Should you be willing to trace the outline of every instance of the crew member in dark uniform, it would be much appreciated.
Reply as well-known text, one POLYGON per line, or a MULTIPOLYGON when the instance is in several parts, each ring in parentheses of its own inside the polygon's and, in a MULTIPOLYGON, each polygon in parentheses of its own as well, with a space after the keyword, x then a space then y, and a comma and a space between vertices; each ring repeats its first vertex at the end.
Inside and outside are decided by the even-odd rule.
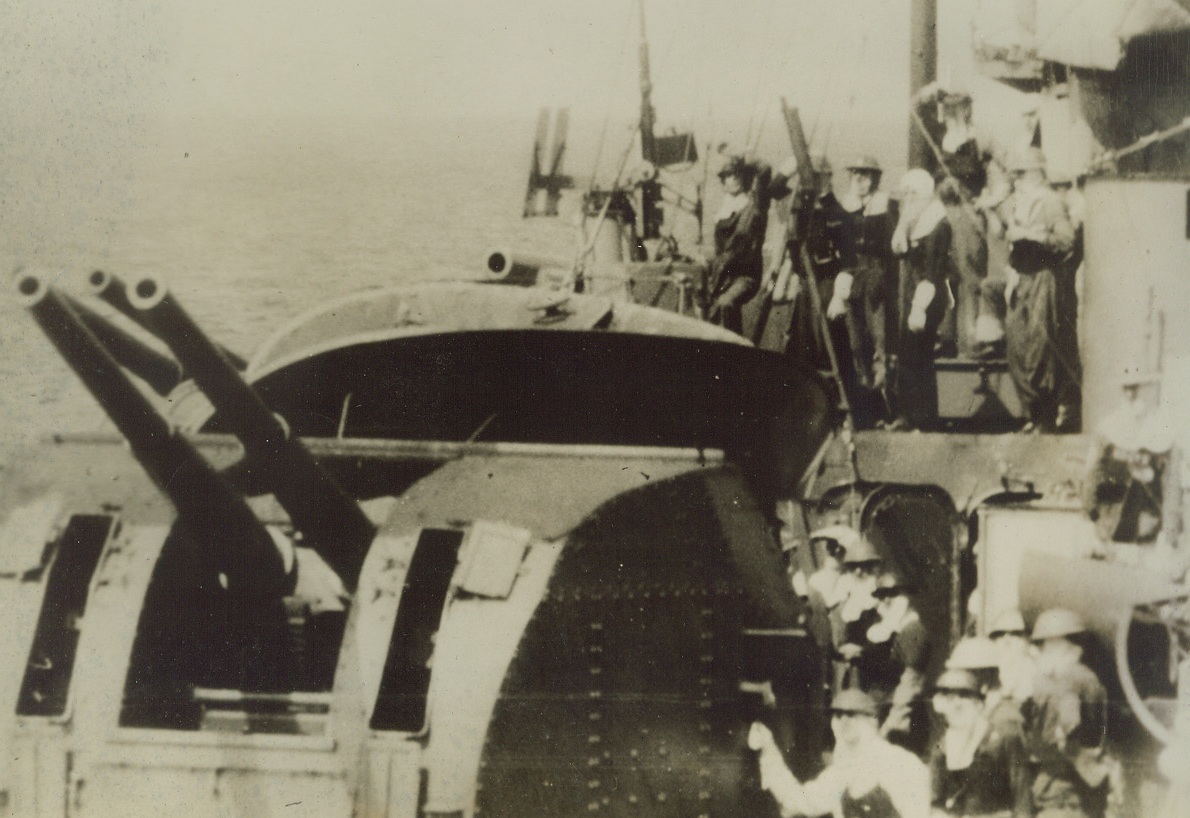
POLYGON ((856 379, 847 325, 842 321, 826 321, 825 310, 834 298, 836 279, 839 272, 846 231, 846 212, 831 188, 832 175, 831 166, 823 155, 813 155, 811 159, 812 184, 793 191, 789 184, 793 171, 774 174, 771 190, 773 199, 783 199, 792 192, 791 221, 788 232, 788 253, 798 282, 791 312, 785 352, 795 362, 821 373, 830 372, 832 367, 826 339, 833 347, 843 389, 851 405, 858 400, 856 379), (805 263, 807 257, 813 266, 813 278, 808 274, 805 263), (817 298, 811 287, 817 283, 817 298))
POLYGON ((1118 795, 1119 769, 1104 751, 1107 698, 1105 689, 1093 671, 1081 662, 1086 629, 1080 617, 1072 611, 1055 608, 1043 612, 1035 622, 1032 638, 1039 648, 1033 694, 1024 706, 1026 745, 1036 772, 1032 788, 1033 805, 1038 816, 1068 816, 1072 818, 1103 818, 1110 795, 1118 795))
POLYGON ((707 319, 737 333, 743 332, 741 307, 758 291, 763 271, 763 246, 767 225, 767 183, 764 191, 758 191, 755 185, 762 168, 738 155, 729 158, 719 173, 725 193, 714 227, 715 254, 710 263, 708 294, 709 298, 707 319))
POLYGON ((937 419, 937 383, 933 363, 938 330, 949 304, 950 292, 947 283, 952 264, 950 251, 952 232, 944 206, 936 195, 933 178, 923 169, 912 169, 902 179, 902 212, 892 245, 894 252, 903 255, 901 291, 901 323, 898 342, 896 405, 898 416, 893 428, 930 428, 937 419))
POLYGON ((831 319, 845 318, 850 342, 857 385, 857 399, 852 402, 853 417, 857 427, 866 428, 885 418, 887 405, 882 395, 886 387, 886 314, 887 294, 891 287, 893 263, 890 245, 892 227, 888 195, 879 189, 882 172, 879 162, 871 156, 861 156, 848 163, 849 187, 840 200, 844 223, 838 245, 841 269, 826 315, 831 319))
POLYGON ((986 715, 983 691, 974 673, 968 670, 952 669, 944 672, 935 683, 933 698, 935 710, 946 719, 946 729, 932 748, 929 758, 932 806, 947 815, 968 818, 997 815, 1015 818, 1030 818, 1033 814, 1027 758, 1019 732, 999 730, 986 715))
POLYGON ((836 741, 831 764, 813 781, 802 783, 789 771, 769 729, 759 722, 754 723, 748 737, 749 746, 759 752, 760 786, 774 796, 783 816, 816 816, 829 814, 850 818, 918 818, 929 813, 929 782, 927 768, 915 755, 886 741, 880 736, 877 725, 877 706, 871 697, 857 690, 845 690, 836 695, 831 706, 831 725, 836 741))

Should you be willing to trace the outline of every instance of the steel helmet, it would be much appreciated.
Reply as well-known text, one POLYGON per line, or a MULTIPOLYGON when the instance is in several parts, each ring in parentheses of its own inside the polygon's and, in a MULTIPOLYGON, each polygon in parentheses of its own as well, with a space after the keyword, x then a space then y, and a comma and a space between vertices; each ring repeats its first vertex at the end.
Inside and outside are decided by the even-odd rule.
POLYGON ((1010 163, 1009 171, 1013 173, 1046 169, 1046 157, 1040 148, 1029 146, 1016 151, 1010 163))
POLYGON ((850 564, 874 562, 882 560, 882 556, 867 537, 858 536, 852 546, 848 546, 844 559, 844 564, 850 564))
POLYGON ((989 637, 966 637, 957 643, 945 665, 946 669, 963 670, 984 670, 998 667, 998 659, 995 647, 989 637))
POLYGON ((877 705, 874 699, 866 693, 857 689, 846 689, 835 695, 830 707, 832 713, 865 715, 874 717, 878 715, 877 705))
POLYGON ((1085 632, 1086 628, 1082 618, 1076 613, 1067 609, 1059 608, 1053 608, 1042 612, 1038 617, 1035 623, 1031 639, 1035 641, 1041 641, 1046 639, 1066 637, 1085 632))
POLYGON ((1016 609, 1008 609, 1001 612, 991 623, 989 630, 989 637, 994 639, 999 636, 1011 634, 1024 635, 1028 632, 1021 612, 1016 609))
POLYGON ((878 160, 871 155, 865 154, 853 158, 845 167, 846 170, 853 171, 866 171, 878 173, 882 172, 882 168, 878 160))
POLYGON ((983 694, 975 674, 968 669, 950 669, 945 671, 939 676, 933 688, 935 693, 951 693, 974 698, 981 698, 983 694))

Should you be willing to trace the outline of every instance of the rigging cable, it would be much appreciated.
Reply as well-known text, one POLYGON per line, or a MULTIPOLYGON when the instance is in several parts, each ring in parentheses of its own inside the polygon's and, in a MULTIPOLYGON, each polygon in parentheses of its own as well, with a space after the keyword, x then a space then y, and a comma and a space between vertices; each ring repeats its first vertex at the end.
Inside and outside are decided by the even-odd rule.
MULTIPOLYGON (((614 104, 617 81, 609 83, 610 89, 608 95, 606 110, 597 144, 588 190, 593 190, 597 177, 614 104)), ((621 45, 615 61, 615 66, 619 71, 613 69, 612 76, 618 79, 617 75, 623 72, 624 58, 632 27, 632 15, 626 15, 626 22, 621 39, 621 45)))

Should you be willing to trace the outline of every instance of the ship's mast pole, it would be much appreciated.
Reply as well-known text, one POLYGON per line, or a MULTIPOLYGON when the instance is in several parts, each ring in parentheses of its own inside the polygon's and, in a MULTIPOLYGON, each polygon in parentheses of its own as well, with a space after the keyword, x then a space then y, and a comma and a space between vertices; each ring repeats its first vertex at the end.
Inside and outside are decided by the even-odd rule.
MULTIPOLYGON (((914 95, 923 87, 936 79, 937 69, 937 0, 911 0, 909 71, 910 94, 914 95)), ((909 124, 908 147, 908 166, 914 168, 931 166, 932 159, 925 137, 911 120, 909 124)))
MULTIPOLYGON (((640 37, 639 52, 639 75, 641 99, 640 120, 639 124, 642 159, 655 167, 657 163, 654 129, 655 125, 655 114, 651 99, 652 88, 645 17, 644 0, 638 0, 640 37)), ((660 184, 654 179, 647 179, 640 183, 642 201, 641 226, 642 239, 659 238, 660 234, 661 214, 658 204, 662 198, 660 184)))

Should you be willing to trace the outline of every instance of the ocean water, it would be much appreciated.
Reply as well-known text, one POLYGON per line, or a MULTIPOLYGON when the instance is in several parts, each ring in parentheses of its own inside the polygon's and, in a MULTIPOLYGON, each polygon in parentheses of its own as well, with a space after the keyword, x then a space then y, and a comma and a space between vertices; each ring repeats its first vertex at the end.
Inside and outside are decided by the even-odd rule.
MULTIPOLYGON (((66 292, 81 292, 85 275, 101 268, 131 281, 149 273, 163 278, 180 302, 214 339, 245 357, 290 319, 330 299, 363 289, 410 281, 477 278, 488 251, 496 247, 571 260, 576 249, 575 224, 581 189, 592 176, 607 185, 634 143, 633 123, 571 122, 564 170, 575 176, 578 188, 565 194, 559 219, 521 218, 536 118, 471 118, 407 121, 390 115, 354 120, 209 116, 203 119, 61 124, 45 135, 16 119, 0 128, 0 357, 0 463, 6 450, 60 431, 91 431, 106 424, 103 413, 12 295, 7 274, 18 267, 41 271, 66 292)), ((714 214, 720 193, 713 174, 723 158, 711 155, 671 181, 690 196, 700 182, 706 189, 705 212, 714 214)), ((684 249, 697 251, 698 227, 691 215, 670 211, 664 229, 678 237, 684 249)), ((858 122, 839 124, 829 154, 840 163, 865 131, 858 122)), ((788 152, 784 134, 773 124, 761 142, 759 155, 776 163, 788 152)), ((745 124, 720 123, 728 142, 741 143, 745 124)), ((779 224, 771 218, 770 243, 779 244, 779 224)))
MULTIPOLYGON (((66 292, 79 292, 85 274, 99 267, 131 280, 146 274, 160 275, 202 327, 226 347, 246 355, 291 318, 327 300, 366 288, 416 280, 477 278, 487 250, 499 246, 569 258, 573 250, 573 225, 565 220, 520 218, 534 123, 510 120, 453 122, 227 122, 192 128, 176 124, 158 130, 121 156, 107 144, 102 152, 51 146, 36 153, 35 161, 13 165, 3 187, 6 207, 0 217, 0 265, 44 271, 66 292)), ((93 430, 105 422, 100 410, 6 287, 0 298, 0 405, 4 419, 0 448, 26 443, 57 431, 93 430)))

